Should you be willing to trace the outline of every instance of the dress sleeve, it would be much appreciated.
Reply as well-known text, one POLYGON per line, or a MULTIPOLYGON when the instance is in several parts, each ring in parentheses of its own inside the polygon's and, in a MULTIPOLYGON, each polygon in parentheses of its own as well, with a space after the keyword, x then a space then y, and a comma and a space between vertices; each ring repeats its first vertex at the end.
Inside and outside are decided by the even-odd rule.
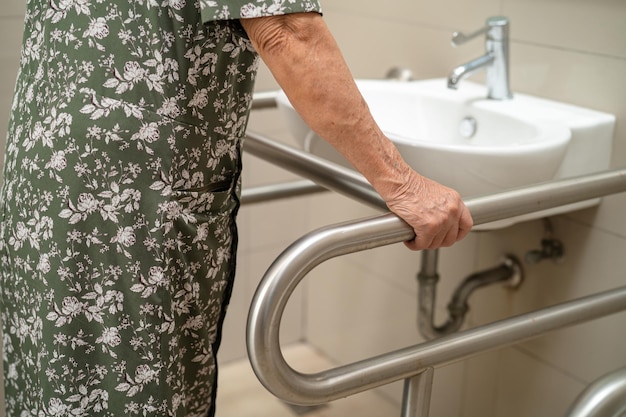
POLYGON ((204 23, 217 20, 227 20, 279 15, 302 12, 316 12, 321 13, 321 6, 318 0, 200 0, 202 17, 204 23))

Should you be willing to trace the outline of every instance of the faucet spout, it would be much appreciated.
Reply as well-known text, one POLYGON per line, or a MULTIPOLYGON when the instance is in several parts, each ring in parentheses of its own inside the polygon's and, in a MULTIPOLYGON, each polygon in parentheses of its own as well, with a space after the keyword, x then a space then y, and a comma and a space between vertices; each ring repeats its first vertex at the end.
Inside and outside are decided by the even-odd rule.
POLYGON ((487 19, 485 27, 468 35, 457 32, 453 35, 452 44, 458 46, 485 33, 485 40, 486 54, 453 69, 448 78, 448 87, 455 90, 461 80, 477 70, 483 69, 487 71, 486 82, 488 91, 487 98, 499 100, 511 99, 512 95, 509 85, 509 20, 505 17, 495 16, 487 19))
POLYGON ((483 68, 486 68, 493 63, 495 58, 493 54, 489 52, 482 56, 462 65, 460 65, 453 69, 448 77, 447 86, 452 89, 457 89, 460 81, 471 74, 483 68))

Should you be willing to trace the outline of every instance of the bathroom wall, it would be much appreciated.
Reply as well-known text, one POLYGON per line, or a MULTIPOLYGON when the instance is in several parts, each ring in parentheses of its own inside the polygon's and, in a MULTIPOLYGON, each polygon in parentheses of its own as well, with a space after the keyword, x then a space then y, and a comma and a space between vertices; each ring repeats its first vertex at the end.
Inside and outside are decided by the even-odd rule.
MULTIPOLYGON (((511 75, 513 92, 531 94, 612 113, 618 117, 611 167, 626 166, 626 62, 626 3, 618 0, 471 0, 428 1, 424 0, 393 0, 383 3, 359 0, 325 0, 325 15, 356 78, 381 78, 392 64, 410 68, 418 78, 445 77, 452 67, 482 53, 483 43, 477 40, 458 48, 450 47, 450 34, 457 29, 469 32, 480 27, 488 16, 501 14, 511 18, 511 75)), ((578 393, 595 378, 626 363, 626 314, 619 314, 436 370, 431 416, 495 417, 552 416, 562 415, 578 393)), ((353 257, 311 276, 307 301, 307 339, 341 363, 408 344, 420 338, 414 334, 415 285, 414 276, 420 259, 403 251, 402 245, 353 257)), ((555 235, 563 241, 567 255, 561 264, 548 261, 534 265, 525 264, 526 280, 517 292, 494 287, 472 297, 469 327, 621 285, 626 281, 626 221, 626 194, 605 198, 599 207, 552 218, 555 235)), ((444 307, 451 288, 469 272, 493 265, 506 252, 523 258, 526 251, 538 248, 544 233, 543 221, 532 221, 495 232, 474 233, 460 245, 441 251, 442 286, 438 304, 444 307)), ((327 217, 330 203, 344 211, 345 203, 316 200, 321 204, 311 215, 322 223, 327 217)), ((382 391, 398 402, 400 389, 397 385, 382 391)))
POLYGON ((0 39, 3 39, 0 48, 0 148, 3 155, 6 132, 8 121, 8 113, 10 108, 12 95, 15 83, 17 68, 19 61, 23 24, 25 6, 25 2, 18 0, 6 0, 0 10, 0 39))
MULTIPOLYGON (((3 160, 6 133, 8 121, 8 115, 11 104, 11 99, 15 83, 20 54, 20 48, 22 36, 25 2, 18 0, 4 0, 3 7, 0 8, 0 38, 2 41, 0 44, 0 154, 2 154, 0 161, 3 160)), ((0 384, 0 417, 4 417, 4 393, 3 384, 0 384)))
MULTIPOLYGON (((395 64, 412 69, 417 78, 444 77, 454 65, 480 55, 483 47, 479 40, 455 49, 448 44, 453 30, 471 31, 481 26, 488 16, 502 14, 511 18, 512 87, 515 92, 523 92, 614 113, 618 118, 612 167, 626 166, 626 76, 626 3, 620 0, 388 0, 383 4, 370 0, 323 0, 325 16, 357 78, 380 78, 395 64)), ((599 375, 626 363, 626 315, 621 314, 559 332, 546 337, 437 369, 431 411, 433 417, 549 417, 562 414, 578 392, 599 375)), ((416 329, 416 275, 421 257, 399 244, 334 260, 315 269, 300 287, 284 318, 282 336, 285 343, 304 339, 338 363, 345 363, 421 341, 416 329)), ((485 290, 471 299, 469 327, 623 284, 625 280, 626 254, 626 194, 605 198, 601 206, 552 219, 556 236, 565 243, 566 257, 563 262, 526 265, 526 282, 515 292, 498 288, 485 290)), ((226 325, 221 362, 245 357, 244 332, 247 307, 258 280, 274 258, 294 239, 322 225, 377 214, 371 210, 332 193, 243 207, 240 214, 239 276, 226 325)), ((503 253, 513 253, 522 259, 526 251, 537 248, 543 235, 542 221, 533 221, 495 232, 473 233, 461 243, 440 253, 439 321, 443 318, 443 309, 455 285, 471 272, 495 264, 503 253)), ((5 0, 0 15, 0 129, 4 132, 19 54, 24 4, 19 0, 5 0)), ((244 177, 245 187, 295 178, 280 169, 246 155, 244 177)), ((264 110, 253 114, 249 129, 292 143, 276 110, 264 110)), ((398 382, 378 391, 399 404, 401 387, 398 382)), ((266 69, 261 69, 257 90, 277 88, 266 69)))

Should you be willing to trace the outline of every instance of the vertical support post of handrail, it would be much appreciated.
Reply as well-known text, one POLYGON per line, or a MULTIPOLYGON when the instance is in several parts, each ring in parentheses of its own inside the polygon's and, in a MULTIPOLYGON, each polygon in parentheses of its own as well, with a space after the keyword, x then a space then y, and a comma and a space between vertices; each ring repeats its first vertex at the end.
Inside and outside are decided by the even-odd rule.
POLYGON ((429 417, 430 403, 432 388, 434 373, 434 368, 430 367, 420 373, 404 380, 403 401, 401 417, 429 417))

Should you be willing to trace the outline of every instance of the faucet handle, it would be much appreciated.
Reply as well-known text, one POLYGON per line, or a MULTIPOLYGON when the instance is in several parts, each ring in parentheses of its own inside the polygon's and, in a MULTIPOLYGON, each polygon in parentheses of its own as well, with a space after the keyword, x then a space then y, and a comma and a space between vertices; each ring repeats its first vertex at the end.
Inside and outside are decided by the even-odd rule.
POLYGON ((486 26, 478 30, 469 34, 465 34, 461 32, 454 32, 451 40, 452 46, 458 46, 463 44, 470 40, 475 38, 481 35, 486 32, 489 28, 486 26))
POLYGON ((451 40, 452 46, 458 46, 463 44, 489 31, 495 27, 503 27, 508 26, 509 22, 508 18, 501 16, 494 16, 487 19, 485 26, 469 34, 465 34, 461 32, 454 32, 451 40))

